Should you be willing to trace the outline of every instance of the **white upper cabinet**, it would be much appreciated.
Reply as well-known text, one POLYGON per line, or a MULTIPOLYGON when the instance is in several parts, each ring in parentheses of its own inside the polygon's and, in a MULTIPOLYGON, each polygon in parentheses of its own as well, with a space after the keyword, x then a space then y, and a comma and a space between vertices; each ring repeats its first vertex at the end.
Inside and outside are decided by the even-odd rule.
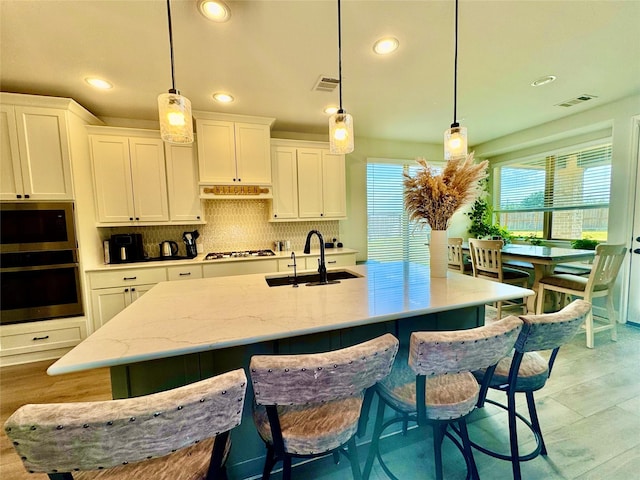
POLYGON ((174 222, 193 222, 201 221, 203 217, 202 210, 202 202, 199 196, 198 181, 198 165, 196 155, 196 148, 192 145, 180 145, 165 143, 165 152, 167 172, 167 182, 169 201, 170 220, 174 222))
POLYGON ((67 128, 66 110, 34 106, 16 106, 3 103, 0 107, 0 161, 2 176, 0 183, 0 200, 71 200, 73 196, 69 143, 67 128))
POLYGON ((298 150, 298 182, 299 214, 300 218, 320 218, 324 216, 323 199, 322 158, 322 149, 302 148, 298 150))
POLYGON ((274 118, 241 116, 200 112, 194 112, 198 142, 198 159, 200 184, 219 185, 271 185, 270 131, 274 118))
MULTIPOLYGON (((137 136, 119 135, 112 134, 102 135, 91 134, 90 139, 98 222, 105 224, 139 224, 165 222, 169 220, 167 185, 164 152, 164 145, 157 131, 143 134, 139 131, 137 136)), ((91 128, 90 132, 114 132, 125 133, 129 130, 109 129, 91 128)))
POLYGON ((273 139, 272 144, 273 198, 270 219, 272 221, 333 220, 346 218, 346 195, 345 156, 330 154, 327 143, 273 139))
POLYGON ((272 146, 272 174, 274 193, 272 203, 271 218, 274 220, 289 220, 298 218, 298 196, 297 191, 298 187, 297 172, 297 149, 294 147, 282 146, 272 146))

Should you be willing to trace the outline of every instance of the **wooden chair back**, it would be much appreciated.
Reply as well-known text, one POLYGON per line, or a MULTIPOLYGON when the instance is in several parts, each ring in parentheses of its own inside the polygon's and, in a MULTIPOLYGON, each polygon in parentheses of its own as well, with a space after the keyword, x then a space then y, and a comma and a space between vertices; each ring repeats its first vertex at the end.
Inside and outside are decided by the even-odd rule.
POLYGON ((503 274, 501 250, 503 246, 503 240, 491 240, 469 239, 469 248, 473 271, 473 276, 487 278, 501 282, 503 281, 503 274))
POLYGON ((448 240, 447 250, 448 260, 448 268, 453 270, 457 270, 464 274, 464 258, 462 250, 462 246, 463 240, 461 237, 449 237, 448 240))
POLYGON ((613 244, 600 244, 596 246, 596 253, 591 272, 587 281, 586 292, 591 292, 598 290, 610 289, 615 281, 627 250, 624 244, 615 245, 613 244))

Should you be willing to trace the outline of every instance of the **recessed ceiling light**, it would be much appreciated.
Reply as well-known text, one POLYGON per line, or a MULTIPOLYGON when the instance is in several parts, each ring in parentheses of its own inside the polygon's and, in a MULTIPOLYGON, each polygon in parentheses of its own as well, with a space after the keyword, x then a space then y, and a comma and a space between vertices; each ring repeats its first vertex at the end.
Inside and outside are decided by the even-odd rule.
POLYGON ((113 88, 113 85, 109 82, 105 80, 99 78, 93 77, 89 77, 85 78, 85 80, 88 84, 96 88, 105 90, 113 88))
POLYGON ((234 101, 234 97, 231 95, 226 93, 220 92, 216 93, 214 93, 213 96, 214 100, 215 100, 220 103, 230 103, 234 101))
POLYGON ((552 75, 548 75, 540 78, 536 80, 531 83, 531 86, 536 87, 548 84, 556 80, 556 76, 552 75))
POLYGON ((198 7, 200 12, 206 18, 215 22, 223 23, 229 20, 231 15, 231 12, 228 6, 221 0, 198 0, 198 7))
POLYGON ((384 55, 389 54, 395 51, 399 46, 399 42, 397 38, 393 37, 385 37, 380 39, 375 42, 373 48, 374 52, 380 55, 384 55))

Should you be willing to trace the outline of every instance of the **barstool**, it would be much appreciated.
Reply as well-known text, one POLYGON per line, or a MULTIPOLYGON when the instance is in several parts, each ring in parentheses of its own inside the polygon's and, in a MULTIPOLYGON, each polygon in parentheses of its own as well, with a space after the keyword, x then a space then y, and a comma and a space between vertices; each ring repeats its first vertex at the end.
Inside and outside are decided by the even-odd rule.
POLYGON ((398 479, 386 465, 379 449, 380 438, 387 427, 401 421, 404 429, 408 421, 416 422, 421 426, 428 424, 433 426, 435 470, 437 480, 443 478, 441 450, 445 435, 453 441, 463 454, 469 474, 474 478, 479 478, 467 434, 466 417, 475 407, 480 388, 471 371, 493 366, 511 350, 522 327, 522 321, 516 317, 510 316, 489 325, 472 329, 453 331, 413 332, 411 336, 408 357, 399 355, 394 364, 392 373, 376 385, 378 408, 372 441, 363 473, 363 478, 368 479, 376 456, 384 472, 391 478, 398 479), (451 423, 458 423, 462 445, 457 440, 447 429, 451 423), (397 413, 394 418, 384 421, 384 414, 387 405, 397 413))
POLYGON ((572 339, 583 323, 591 308, 591 304, 582 300, 576 300, 557 313, 521 316, 524 326, 516 342, 514 352, 500 361, 494 371, 479 371, 474 373, 482 384, 478 407, 483 407, 486 402, 508 411, 510 443, 510 454, 506 455, 486 448, 474 442, 471 443, 477 449, 496 458, 511 461, 514 479, 519 480, 521 476, 520 462, 530 460, 541 454, 547 454, 537 414, 534 397, 534 392, 543 388, 550 374, 560 347, 572 339), (516 417, 531 429, 536 439, 536 447, 529 454, 520 455, 518 443, 516 417), (525 393, 530 417, 530 421, 517 412, 515 396, 519 391, 525 393), (507 395, 507 405, 486 398, 488 388, 504 391, 507 395), (548 362, 537 352, 543 350, 552 350, 548 362))
POLYGON ((253 356, 250 363, 250 372, 255 398, 254 419, 257 429, 267 448, 267 452, 262 479, 269 479, 271 471, 278 461, 283 461, 283 480, 291 479, 292 457, 309 458, 343 453, 350 461, 354 479, 361 479, 355 439, 362 407, 365 390, 389 374, 398 348, 398 340, 389 333, 375 339, 343 349, 323 353, 294 355, 261 355, 253 356))
POLYGON ((246 377, 243 369, 238 369, 215 377, 163 392, 134 398, 104 401, 48 404, 29 404, 20 408, 7 419, 4 429, 29 473, 47 473, 51 480, 73 480, 72 472, 85 472, 81 478, 95 478, 85 474, 90 470, 102 480, 128 479, 143 480, 156 480, 161 477, 182 480, 197 478, 218 479, 226 478, 224 460, 229 448, 229 431, 240 424, 246 389, 246 377))

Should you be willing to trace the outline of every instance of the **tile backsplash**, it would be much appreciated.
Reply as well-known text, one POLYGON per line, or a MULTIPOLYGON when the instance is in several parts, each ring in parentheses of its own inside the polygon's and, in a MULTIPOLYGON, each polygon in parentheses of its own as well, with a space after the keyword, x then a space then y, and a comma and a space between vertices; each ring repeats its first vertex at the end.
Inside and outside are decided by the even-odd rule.
MULTIPOLYGON (((159 243, 165 240, 172 240, 178 242, 180 255, 186 254, 182 236, 183 232, 197 230, 201 234, 197 242, 202 244, 203 253, 241 250, 264 249, 273 249, 275 240, 290 241, 292 250, 302 250, 309 230, 315 229, 321 232, 326 242, 330 242, 335 238, 339 242, 339 221, 285 222, 281 223, 269 222, 269 207, 268 200, 244 200, 207 200, 203 202, 206 225, 182 225, 135 227, 114 227, 100 229, 104 239, 108 239, 112 234, 131 233, 142 233, 145 251, 150 256, 159 256, 159 243)), ((318 248, 317 239, 313 239, 311 248, 318 248)))

